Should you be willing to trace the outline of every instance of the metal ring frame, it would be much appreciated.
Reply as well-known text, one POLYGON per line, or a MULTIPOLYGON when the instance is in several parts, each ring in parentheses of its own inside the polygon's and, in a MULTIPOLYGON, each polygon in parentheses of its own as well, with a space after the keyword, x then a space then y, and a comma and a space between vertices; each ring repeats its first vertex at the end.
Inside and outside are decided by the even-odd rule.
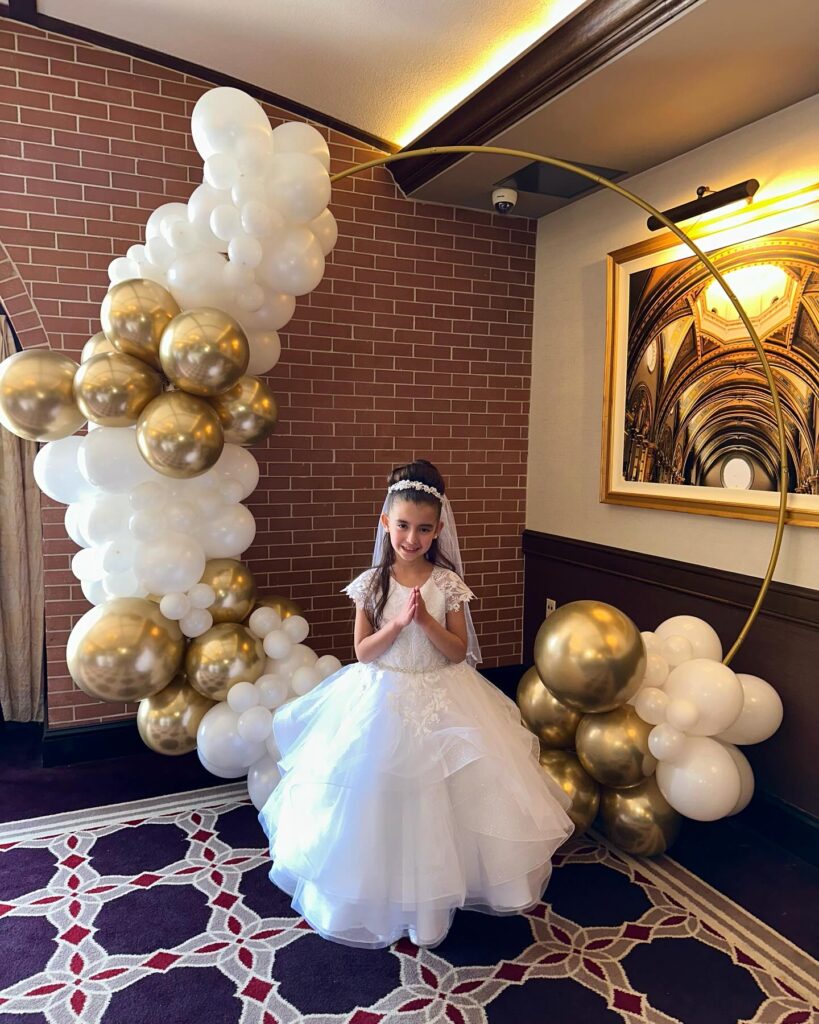
POLYGON ((788 477, 785 427, 777 387, 761 342, 747 314, 736 296, 715 265, 686 233, 645 200, 617 184, 576 164, 559 159, 525 151, 491 146, 442 146, 403 151, 359 164, 331 176, 332 183, 369 169, 406 159, 444 154, 474 154, 481 153, 507 156, 550 165, 574 173, 616 193, 655 217, 685 244, 721 285, 747 330, 760 359, 771 394, 777 427, 780 463, 779 492, 780 499, 773 546, 764 578, 756 599, 736 640, 723 660, 723 664, 729 664, 744 641, 760 610, 773 576, 780 551, 787 513, 788 477))

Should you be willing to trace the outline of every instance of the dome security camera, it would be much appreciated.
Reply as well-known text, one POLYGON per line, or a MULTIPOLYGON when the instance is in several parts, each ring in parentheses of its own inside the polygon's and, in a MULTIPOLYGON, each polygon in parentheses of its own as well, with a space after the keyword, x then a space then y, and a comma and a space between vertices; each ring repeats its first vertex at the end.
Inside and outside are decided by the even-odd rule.
POLYGON ((496 212, 500 214, 507 214, 511 212, 517 204, 518 194, 515 189, 507 187, 499 187, 492 190, 492 203, 496 212))

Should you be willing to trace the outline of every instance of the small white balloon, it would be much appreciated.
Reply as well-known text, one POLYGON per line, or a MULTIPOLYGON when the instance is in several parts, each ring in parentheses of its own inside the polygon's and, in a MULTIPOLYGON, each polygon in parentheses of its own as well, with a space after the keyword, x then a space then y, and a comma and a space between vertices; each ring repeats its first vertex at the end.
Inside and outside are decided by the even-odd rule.
POLYGON ((174 592, 185 592, 200 579, 205 569, 206 557, 201 545, 190 536, 168 530, 158 538, 137 544, 134 559, 134 570, 141 584, 151 593, 159 595, 174 592))
POLYGON ((225 504, 235 504, 241 501, 244 495, 242 485, 239 481, 228 477, 224 477, 221 487, 222 499, 225 504))
POLYGON ((159 604, 160 612, 167 618, 174 621, 178 621, 190 611, 190 603, 188 597, 183 592, 171 592, 162 596, 159 604))
POLYGON ((209 222, 211 230, 216 237, 228 242, 242 231, 239 211, 231 204, 222 204, 212 211, 209 222))
POLYGON ((232 685, 228 691, 227 696, 227 702, 231 709, 240 715, 249 709, 259 705, 260 698, 260 694, 255 685, 248 681, 241 681, 232 685))
POLYGON ((681 756, 684 749, 686 738, 684 733, 667 723, 662 723, 655 726, 648 735, 648 746, 651 753, 658 761, 673 762, 681 756))
POLYGON ((636 712, 642 720, 655 726, 665 721, 666 713, 669 702, 668 696, 660 689, 653 687, 645 687, 637 693, 634 704, 636 712))
POLYGON ((253 764, 248 772, 248 794, 256 810, 261 811, 280 780, 280 774, 275 761, 270 756, 266 755, 253 764))
POLYGON ((660 642, 660 648, 659 653, 672 669, 690 660, 694 657, 693 648, 690 641, 687 637, 680 635, 673 635, 660 642))
POLYGON ((126 534, 104 545, 102 562, 105 573, 122 573, 131 569, 133 565, 134 551, 133 542, 130 536, 126 534))
POLYGON ((260 706, 254 706, 241 713, 238 722, 238 730, 241 737, 248 743, 264 742, 272 728, 272 717, 270 712, 267 708, 260 706))
POLYGON ((238 137, 235 149, 237 162, 243 175, 254 177, 263 176, 267 170, 274 153, 274 147, 272 135, 257 133, 238 137))
POLYGON ((659 688, 663 687, 669 675, 669 665, 661 655, 654 653, 649 653, 647 657, 646 669, 643 681, 643 686, 649 686, 659 688))
POLYGON ((248 774, 248 767, 226 768, 212 764, 203 756, 202 751, 198 749, 197 754, 199 761, 208 772, 219 778, 232 779, 240 778, 248 774))
POLYGON ((256 331, 266 331, 279 330, 287 324, 294 314, 296 302, 294 295, 270 289, 266 291, 265 300, 263 304, 259 309, 242 314, 239 318, 242 326, 248 335, 256 331))
POLYGON ((251 511, 242 504, 224 506, 211 514, 206 521, 201 524, 199 535, 207 559, 238 557, 252 544, 256 533, 256 523, 251 511))
POLYGON ((674 728, 683 732, 694 732, 700 716, 698 706, 693 701, 686 699, 676 699, 670 700, 666 711, 666 721, 674 728))
POLYGON ((77 579, 90 582, 101 581, 105 573, 103 565, 103 557, 104 549, 100 547, 90 547, 78 551, 71 559, 71 570, 77 579))
POLYGON ((152 509, 143 509, 130 516, 128 522, 128 528, 131 535, 138 541, 149 542, 159 537, 163 532, 163 527, 160 515, 152 509))
MULTIPOLYGON (((266 240, 263 257, 256 271, 258 279, 267 289, 295 296, 305 295, 317 287, 323 276, 325 268, 325 257, 318 242, 307 226, 295 225, 276 235, 273 245, 266 240)), ((277 325, 263 325, 273 327, 277 325)))
POLYGON ((110 596, 105 589, 102 580, 82 580, 80 585, 84 596, 89 603, 95 606, 103 603, 108 600, 110 596))
POLYGON ((242 227, 247 234, 257 237, 265 237, 284 227, 285 222, 281 213, 259 198, 252 198, 242 204, 240 214, 242 227))
POLYGON ((330 155, 327 142, 320 132, 308 124, 301 122, 286 122, 273 129, 272 134, 273 149, 275 153, 295 152, 307 154, 318 160, 325 169, 329 170, 330 164, 330 155))
POLYGON ((79 451, 83 438, 77 435, 72 435, 61 439, 44 444, 35 456, 33 464, 33 475, 38 486, 47 496, 56 501, 68 505, 82 501, 93 495, 93 489, 80 472, 78 461, 79 451))
POLYGON ((311 221, 308 226, 316 238, 326 258, 338 242, 338 226, 335 218, 329 209, 325 209, 318 217, 311 221))
POLYGON ((307 693, 315 687, 321 680, 320 675, 314 667, 302 666, 293 673, 292 686, 295 693, 301 696, 307 693))
POLYGON ((282 621, 278 613, 273 609, 262 606, 254 610, 251 614, 248 621, 248 627, 253 634, 260 639, 264 639, 268 633, 277 630, 281 628, 282 621))
POLYGON ((682 815, 699 821, 713 821, 732 813, 740 798, 741 784, 739 770, 729 751, 720 742, 708 737, 695 736, 686 738, 682 752, 671 762, 658 762, 656 773, 657 782, 661 792, 670 805, 682 815))
POLYGON ((720 662, 709 659, 700 658, 687 661, 672 670, 664 687, 664 691, 672 701, 690 702, 697 711, 696 722, 688 726, 681 723, 689 714, 688 710, 680 713, 684 717, 677 721, 671 718, 671 706, 667 720, 677 727, 697 735, 715 735, 723 732, 736 720, 742 710, 743 700, 743 689, 735 673, 720 662))
POLYGON ((264 650, 268 657, 275 659, 283 659, 290 653, 293 643, 291 637, 282 629, 278 629, 267 633, 263 642, 264 650))
POLYGON ((230 770, 247 767, 266 753, 264 743, 248 743, 238 733, 238 716, 224 700, 208 710, 200 722, 197 732, 197 746, 203 758, 217 767, 230 770))
POLYGON ((154 509, 164 506, 169 497, 170 491, 166 485, 154 480, 148 480, 139 484, 130 491, 129 498, 131 508, 135 511, 154 509))
POLYGON ((124 257, 119 257, 112 260, 108 267, 108 274, 111 285, 134 279, 139 276, 139 267, 135 261, 124 257))
POLYGON ((662 642, 676 635, 684 636, 691 645, 693 658, 705 658, 721 661, 723 656, 722 645, 717 633, 707 622, 697 617, 689 615, 679 615, 670 618, 661 623, 655 631, 657 638, 662 642))
POLYGON ((208 631, 213 625, 213 618, 210 612, 205 609, 197 608, 191 608, 179 621, 179 625, 182 632, 187 638, 194 638, 202 635, 208 631))
POLYGON ((129 571, 105 574, 101 582, 106 594, 109 598, 126 597, 147 597, 148 593, 140 584, 133 572, 129 571))
POLYGON ((187 595, 192 608, 201 609, 207 609, 214 603, 216 596, 214 589, 209 584, 197 583, 188 590, 187 595))
POLYGON ((659 653, 660 647, 660 643, 653 631, 642 631, 641 633, 647 653, 659 653))
POLYGON ((239 167, 235 158, 228 151, 214 154, 204 161, 204 182, 217 190, 229 190, 239 174, 239 167))
POLYGON ((306 639, 309 634, 309 625, 306 620, 302 616, 294 615, 283 620, 282 627, 295 644, 300 644, 306 639))
POLYGON ((280 706, 288 696, 288 687, 286 682, 277 675, 265 674, 257 679, 256 685, 261 705, 271 710, 280 706))
POLYGON ((84 514, 84 510, 80 504, 70 504, 66 510, 64 520, 65 529, 70 539, 77 545, 81 547, 86 547, 90 546, 90 542, 85 536, 82 530, 82 519, 84 514))
POLYGON ((333 655, 325 655, 317 659, 315 667, 323 679, 327 678, 339 671, 342 667, 341 661, 333 655))
POLYGON ((241 483, 243 492, 240 500, 247 498, 255 489, 259 481, 260 472, 257 460, 249 450, 234 444, 228 443, 224 447, 219 459, 211 472, 219 478, 230 478, 241 483))
POLYGON ((732 744, 755 744, 763 741, 775 733, 781 724, 783 716, 783 707, 781 699, 775 689, 763 679, 753 675, 739 673, 737 677, 743 690, 743 703, 739 716, 729 727, 718 734, 718 738, 732 744))
POLYGON ((281 341, 279 335, 276 331, 255 331, 248 336, 250 355, 247 370, 248 375, 257 376, 269 373, 277 364, 281 355, 281 341))
MULTIPOLYGON (((257 267, 261 261, 263 252, 260 242, 253 236, 240 231, 229 239, 228 256, 231 262, 251 269, 257 267)), ((258 309, 261 305, 265 294, 260 290, 261 294, 258 302, 248 307, 258 309)))

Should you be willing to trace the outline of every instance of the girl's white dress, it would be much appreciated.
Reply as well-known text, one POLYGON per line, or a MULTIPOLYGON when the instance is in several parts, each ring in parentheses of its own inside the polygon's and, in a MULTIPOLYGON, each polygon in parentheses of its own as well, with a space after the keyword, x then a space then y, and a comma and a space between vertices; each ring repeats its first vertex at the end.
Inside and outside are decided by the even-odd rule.
MULTIPOLYGON (((446 936, 455 908, 467 907, 501 915, 517 912, 539 901, 550 875, 552 854, 572 833, 567 797, 537 764, 538 740, 523 725, 516 705, 466 663, 449 663, 414 622, 375 663, 349 665, 276 713, 273 732, 281 754, 281 780, 259 815, 270 841, 272 882, 293 896, 293 906, 324 937, 356 946, 383 947, 408 934, 414 940, 431 946, 446 936)), ((421 590, 428 610, 438 622, 474 596, 457 575, 437 566, 421 590)), ((409 589, 392 580, 383 622, 389 622, 406 604, 409 589)), ((366 571, 345 590, 361 606, 373 570, 366 571)))

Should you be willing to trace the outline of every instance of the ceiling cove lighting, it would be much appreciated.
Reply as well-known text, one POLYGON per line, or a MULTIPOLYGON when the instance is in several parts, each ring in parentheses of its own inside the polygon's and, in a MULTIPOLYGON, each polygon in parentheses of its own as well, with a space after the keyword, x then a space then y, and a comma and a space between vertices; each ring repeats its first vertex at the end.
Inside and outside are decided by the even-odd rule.
MULTIPOLYGON (((707 186, 702 185, 697 188, 697 198, 663 212, 664 216, 675 224, 713 211, 734 203, 743 202, 747 205, 759 188, 759 180, 749 179, 717 191, 713 191, 707 186)), ((652 215, 647 220, 647 226, 652 232, 666 227, 658 218, 652 215)))

